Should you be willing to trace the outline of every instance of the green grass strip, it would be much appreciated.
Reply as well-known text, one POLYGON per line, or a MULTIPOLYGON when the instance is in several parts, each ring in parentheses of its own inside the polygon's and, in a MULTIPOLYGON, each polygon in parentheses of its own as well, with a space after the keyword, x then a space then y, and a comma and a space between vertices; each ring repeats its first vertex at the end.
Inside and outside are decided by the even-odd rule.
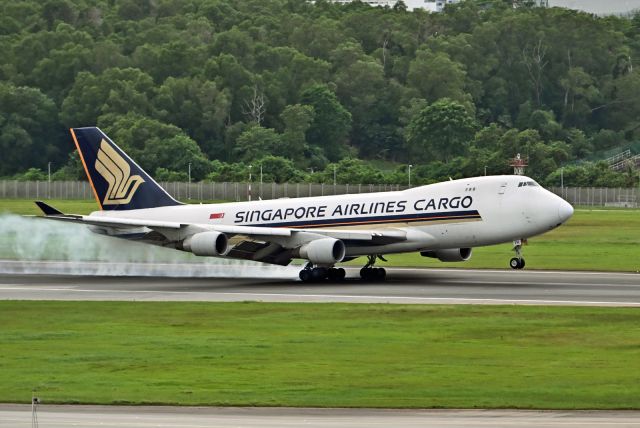
POLYGON ((420 305, 219 303, 57 302, 1 301, 0 314, 0 402, 29 402, 33 390, 48 403, 100 403, 204 405, 432 408, 618 409, 640 409, 640 310, 631 308, 420 305))

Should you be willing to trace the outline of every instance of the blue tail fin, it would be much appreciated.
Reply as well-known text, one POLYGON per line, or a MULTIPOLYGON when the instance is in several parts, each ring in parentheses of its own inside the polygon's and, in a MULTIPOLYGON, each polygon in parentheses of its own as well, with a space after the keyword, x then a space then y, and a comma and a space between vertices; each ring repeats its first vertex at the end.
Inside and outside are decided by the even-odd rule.
POLYGON ((72 128, 71 133, 97 200, 102 210, 128 210, 150 208, 165 206, 181 205, 175 200, 105 134, 98 127, 72 128))

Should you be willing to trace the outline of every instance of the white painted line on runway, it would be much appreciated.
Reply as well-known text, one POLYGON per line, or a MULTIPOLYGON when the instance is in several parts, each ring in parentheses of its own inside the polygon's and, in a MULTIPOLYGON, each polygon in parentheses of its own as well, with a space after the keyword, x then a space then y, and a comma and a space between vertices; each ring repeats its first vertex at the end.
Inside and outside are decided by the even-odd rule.
POLYGON ((436 302, 443 303, 452 302, 469 303, 518 304, 528 304, 532 305, 539 304, 601 306, 624 306, 635 307, 640 306, 640 302, 596 301, 566 300, 507 299, 481 298, 437 297, 388 296, 358 295, 305 294, 273 293, 249 293, 229 292, 173 291, 151 290, 105 290, 97 289, 93 290, 65 288, 0 288, 0 291, 49 291, 91 293, 132 294, 166 294, 192 296, 213 295, 233 296, 245 298, 274 297, 332 299, 353 300, 364 299, 374 301, 397 301, 436 302))
MULTIPOLYGON (((517 275, 528 276, 532 276, 536 274, 553 275, 591 275, 624 276, 632 276, 640 278, 640 273, 626 272, 615 272, 617 271, 607 272, 577 271, 530 270, 524 271, 517 271, 509 269, 486 269, 446 268, 406 268, 384 267, 388 271, 430 272, 465 273, 492 273, 519 276, 517 275)), ((358 268, 352 267, 354 268, 348 268, 349 270, 358 268)))
POLYGON ((611 284, 610 282, 606 283, 586 283, 564 282, 544 282, 544 284, 538 284, 532 281, 534 280, 510 281, 490 281, 472 280, 465 283, 463 286, 471 285, 475 284, 484 285, 532 285, 557 286, 589 287, 599 286, 597 287, 640 287, 640 284, 611 284))
POLYGON ((308 297, 338 299, 360 299, 383 300, 409 300, 422 301, 426 302, 431 301, 436 301, 440 302, 444 301, 475 302, 491 302, 514 303, 531 303, 554 304, 573 304, 596 305, 611 305, 640 306, 640 302, 604 302, 564 300, 546 300, 524 299, 497 299, 475 298, 439 297, 422 297, 400 296, 382 296, 360 295, 334 295, 312 294, 295 294, 273 293, 215 293, 221 295, 253 296, 268 297, 308 297))

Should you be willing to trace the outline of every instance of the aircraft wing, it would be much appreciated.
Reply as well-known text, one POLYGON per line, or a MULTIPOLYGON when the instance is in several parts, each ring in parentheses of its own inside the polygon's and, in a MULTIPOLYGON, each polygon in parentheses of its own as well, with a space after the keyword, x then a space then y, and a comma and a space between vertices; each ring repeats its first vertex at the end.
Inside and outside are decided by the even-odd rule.
POLYGON ((65 214, 39 200, 37 204, 45 214, 43 218, 60 221, 77 223, 93 226, 95 231, 111 236, 129 238, 134 235, 138 237, 143 236, 139 240, 158 245, 171 246, 198 232, 213 231, 224 233, 230 237, 233 244, 227 256, 231 257, 285 265, 291 261, 291 248, 298 242, 329 237, 344 241, 345 245, 372 244, 380 245, 406 240, 406 232, 399 229, 363 230, 333 229, 303 229, 229 225, 199 224, 111 217, 65 214))

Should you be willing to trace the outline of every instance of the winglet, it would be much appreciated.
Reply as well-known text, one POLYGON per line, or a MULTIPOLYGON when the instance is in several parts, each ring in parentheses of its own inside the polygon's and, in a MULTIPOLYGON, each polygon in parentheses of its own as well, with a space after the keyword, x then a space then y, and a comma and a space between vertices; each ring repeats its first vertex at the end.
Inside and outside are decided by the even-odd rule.
POLYGON ((35 203, 40 209, 44 214, 45 216, 60 215, 64 215, 62 212, 51 206, 42 201, 34 201, 35 203))

